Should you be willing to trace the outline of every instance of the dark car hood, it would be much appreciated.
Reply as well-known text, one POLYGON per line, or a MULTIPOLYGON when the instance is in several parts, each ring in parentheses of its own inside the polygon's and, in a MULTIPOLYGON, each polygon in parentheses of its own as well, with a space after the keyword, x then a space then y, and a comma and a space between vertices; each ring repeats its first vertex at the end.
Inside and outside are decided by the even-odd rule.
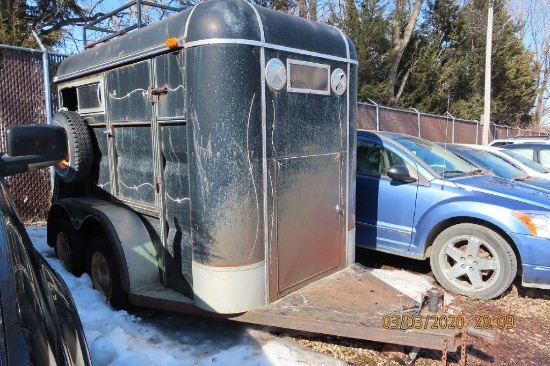
POLYGON ((550 188, 546 189, 531 185, 521 182, 508 180, 490 175, 484 175, 480 176, 463 177, 451 179, 458 187, 472 191, 475 191, 505 198, 538 206, 541 206, 541 208, 550 209, 550 188))

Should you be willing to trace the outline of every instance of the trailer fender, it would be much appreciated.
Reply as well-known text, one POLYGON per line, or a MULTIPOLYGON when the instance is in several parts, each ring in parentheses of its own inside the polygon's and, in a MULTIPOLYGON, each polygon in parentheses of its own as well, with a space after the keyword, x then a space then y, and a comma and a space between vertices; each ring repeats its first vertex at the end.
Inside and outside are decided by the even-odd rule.
POLYGON ((138 288, 161 281, 156 250, 146 226, 137 214, 129 209, 101 200, 85 197, 87 198, 67 198, 56 201, 52 206, 49 214, 48 221, 60 214, 60 210, 64 211, 76 229, 84 229, 95 224, 99 224, 111 242, 116 257, 122 284, 124 291, 131 293, 138 288))

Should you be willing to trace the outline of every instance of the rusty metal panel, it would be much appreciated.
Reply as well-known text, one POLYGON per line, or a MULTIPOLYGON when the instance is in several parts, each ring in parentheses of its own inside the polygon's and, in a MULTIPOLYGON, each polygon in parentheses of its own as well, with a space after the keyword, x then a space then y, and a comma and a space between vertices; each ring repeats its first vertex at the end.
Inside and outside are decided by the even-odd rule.
MULTIPOLYGON (((339 336, 437 350, 441 351, 445 342, 447 351, 455 351, 461 343, 461 331, 457 328, 444 328, 430 329, 434 322, 433 314, 424 309, 419 314, 422 318, 422 325, 427 324, 426 328, 410 326, 405 322, 396 329, 384 322, 384 317, 395 316, 399 317, 402 308, 406 310, 402 313, 413 317, 415 313, 407 311, 420 309, 420 304, 371 274, 368 269, 358 265, 354 265, 311 284, 275 302, 239 315, 229 317, 230 320, 313 333, 339 336)), ((220 315, 197 308, 190 299, 163 287, 151 287, 131 295, 132 301, 138 305, 166 310, 210 317, 220 315)), ((436 315, 446 315, 440 312, 436 315)))
POLYGON ((151 102, 149 90, 151 85, 150 78, 150 62, 147 60, 107 72, 106 77, 107 84, 106 88, 107 92, 107 111, 109 119, 113 122, 122 121, 150 121, 152 114, 151 102))
POLYGON ((150 125, 139 126, 129 125, 131 126, 118 127, 114 128, 116 154, 117 158, 116 163, 116 181, 119 198, 151 207, 156 207, 153 156, 153 149, 150 125))
POLYGON ((448 341, 447 350, 454 351, 460 343, 461 333, 459 329, 416 329, 401 330, 385 329, 383 322, 384 316, 400 314, 400 309, 418 307, 418 303, 369 273, 368 270, 358 265, 354 265, 306 286, 269 305, 232 318, 232 320, 296 330, 390 343, 441 350, 444 337, 448 341))
POLYGON ((342 205, 340 198, 340 153, 307 157, 284 159, 277 160, 276 204, 277 208, 277 257, 278 291, 282 293, 316 276, 338 267, 341 259, 341 216, 342 205))

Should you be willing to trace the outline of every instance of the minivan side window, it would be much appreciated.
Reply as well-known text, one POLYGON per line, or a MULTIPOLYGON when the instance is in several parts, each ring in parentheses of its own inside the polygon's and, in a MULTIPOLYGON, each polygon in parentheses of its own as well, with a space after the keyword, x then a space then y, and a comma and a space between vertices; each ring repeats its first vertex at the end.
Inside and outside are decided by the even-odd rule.
POLYGON ((357 162, 357 174, 376 177, 387 177, 387 172, 390 167, 396 165, 403 165, 407 167, 412 177, 418 178, 416 169, 406 162, 399 154, 376 143, 364 141, 358 141, 357 162))

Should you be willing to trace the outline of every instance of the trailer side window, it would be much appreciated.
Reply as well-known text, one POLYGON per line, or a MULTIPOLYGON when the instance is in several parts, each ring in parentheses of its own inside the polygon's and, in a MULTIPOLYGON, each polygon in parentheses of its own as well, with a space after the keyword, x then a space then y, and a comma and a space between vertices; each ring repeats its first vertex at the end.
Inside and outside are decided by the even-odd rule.
POLYGON ((84 112, 88 112, 100 110, 102 104, 101 99, 100 84, 98 83, 91 84, 77 87, 77 94, 79 111, 84 112))
POLYGON ((330 66, 328 65, 302 61, 288 59, 288 71, 287 75, 288 79, 287 83, 289 92, 293 92, 328 95, 330 94, 329 88, 330 84, 329 80, 330 66))
POLYGON ((72 87, 68 88, 65 88, 60 91, 61 97, 61 103, 62 107, 66 108, 70 111, 77 111, 78 109, 78 104, 77 99, 76 88, 72 87))
POLYGON ((77 111, 81 114, 103 112, 103 105, 101 92, 102 88, 100 82, 92 83, 83 85, 71 86, 64 88, 60 91, 61 101, 61 106, 71 111, 77 111))

